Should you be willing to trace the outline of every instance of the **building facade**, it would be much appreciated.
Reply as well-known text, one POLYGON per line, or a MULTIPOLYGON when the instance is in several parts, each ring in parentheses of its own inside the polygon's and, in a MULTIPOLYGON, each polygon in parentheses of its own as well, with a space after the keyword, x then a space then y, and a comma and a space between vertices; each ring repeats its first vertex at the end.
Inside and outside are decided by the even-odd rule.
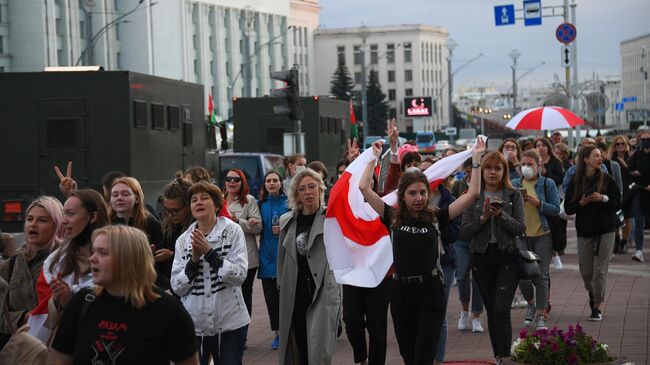
POLYGON ((382 90, 387 96, 390 116, 395 116, 402 122, 398 123, 401 132, 435 131, 447 126, 449 118, 448 101, 448 52, 445 46, 449 33, 445 28, 426 25, 401 25, 392 26, 365 27, 365 32, 360 34, 360 28, 319 29, 315 34, 316 67, 318 71, 315 75, 318 95, 328 95, 330 90, 330 82, 337 67, 341 64, 346 65, 354 80, 356 91, 360 91, 362 82, 362 70, 377 72, 382 90), (425 118, 405 118, 404 97, 418 96, 432 97, 433 116, 425 118), (362 35, 366 35, 365 44, 362 35), (365 65, 361 65, 365 57, 365 65))
POLYGON ((632 98, 636 97, 637 102, 625 102, 625 121, 630 125, 643 123, 643 110, 645 110, 645 117, 646 123, 650 124, 650 82, 648 82, 648 71, 650 64, 650 34, 646 34, 632 39, 621 42, 620 46, 621 58, 621 98, 619 102, 624 98, 632 98))
POLYGON ((232 116, 232 97, 258 97, 269 95, 271 90, 282 85, 270 79, 270 72, 288 69, 297 64, 301 72, 301 89, 304 96, 315 92, 313 32, 318 27, 320 8, 316 0, 49 0, 0 0, 0 72, 41 71, 48 66, 101 65, 107 70, 127 70, 203 84, 205 88, 206 106, 208 96, 212 94, 217 114, 223 118, 232 116))

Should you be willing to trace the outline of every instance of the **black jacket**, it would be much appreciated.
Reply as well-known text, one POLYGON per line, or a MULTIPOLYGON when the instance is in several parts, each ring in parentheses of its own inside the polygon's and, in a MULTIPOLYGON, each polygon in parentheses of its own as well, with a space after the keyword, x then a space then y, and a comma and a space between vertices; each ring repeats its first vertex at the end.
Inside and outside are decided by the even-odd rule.
MULTIPOLYGON (((567 190, 565 194, 565 212, 569 215, 576 214, 576 219, 575 224, 578 237, 592 237, 615 231, 617 227, 615 213, 620 209, 621 201, 621 197, 620 192, 613 178, 608 174, 604 173, 604 183, 603 187, 599 193, 606 195, 609 199, 606 203, 600 202, 596 202, 583 206, 579 205, 580 197, 574 197, 574 186, 576 182, 576 175, 574 174, 571 179, 567 190)), ((587 190, 592 189, 596 190, 596 184, 599 175, 604 172, 597 170, 596 174, 587 180, 587 190)))
POLYGON ((545 167, 546 172, 543 176, 553 180, 557 186, 561 186, 564 175, 564 169, 560 160, 556 158, 551 157, 545 167))

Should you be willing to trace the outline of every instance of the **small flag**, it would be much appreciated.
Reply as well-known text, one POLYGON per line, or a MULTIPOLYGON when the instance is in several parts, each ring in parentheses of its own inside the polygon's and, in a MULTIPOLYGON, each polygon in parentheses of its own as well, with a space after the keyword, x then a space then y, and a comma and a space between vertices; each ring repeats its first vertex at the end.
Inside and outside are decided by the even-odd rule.
POLYGON ((357 122, 356 117, 354 113, 354 107, 351 99, 349 103, 350 113, 350 121, 351 125, 350 130, 350 138, 352 139, 357 138, 358 140, 358 135, 357 122))
POLYGON ((214 107, 212 95, 210 93, 208 101, 208 109, 210 117, 209 123, 212 124, 216 125, 217 123, 216 113, 214 113, 214 107))

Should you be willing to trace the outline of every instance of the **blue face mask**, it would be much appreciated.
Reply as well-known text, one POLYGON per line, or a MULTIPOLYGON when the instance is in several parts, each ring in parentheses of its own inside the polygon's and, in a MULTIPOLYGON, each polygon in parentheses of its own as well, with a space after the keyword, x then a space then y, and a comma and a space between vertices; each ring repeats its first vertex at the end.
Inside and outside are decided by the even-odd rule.
POLYGON ((460 171, 455 174, 455 178, 458 180, 460 180, 464 178, 465 177, 465 173, 464 171, 460 171))

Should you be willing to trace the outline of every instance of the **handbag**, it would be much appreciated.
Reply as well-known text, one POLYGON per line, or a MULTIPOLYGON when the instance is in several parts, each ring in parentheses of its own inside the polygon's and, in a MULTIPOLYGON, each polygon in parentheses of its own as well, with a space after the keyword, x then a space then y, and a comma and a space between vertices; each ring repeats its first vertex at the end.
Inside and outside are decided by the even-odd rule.
MULTIPOLYGON (((535 280, 541 277, 541 271, 539 265, 539 263, 541 260, 537 254, 529 249, 523 250, 520 247, 521 237, 515 237, 514 251, 517 262, 517 273, 520 280, 535 280)), ((527 241, 526 244, 527 247, 527 241)))
MULTIPOLYGON (((558 216, 551 216, 545 215, 551 232, 552 246, 552 250, 559 252, 564 251, 567 245, 567 221, 563 219, 558 216)), ((547 195, 546 177, 544 183, 544 193, 546 199, 547 195)))

